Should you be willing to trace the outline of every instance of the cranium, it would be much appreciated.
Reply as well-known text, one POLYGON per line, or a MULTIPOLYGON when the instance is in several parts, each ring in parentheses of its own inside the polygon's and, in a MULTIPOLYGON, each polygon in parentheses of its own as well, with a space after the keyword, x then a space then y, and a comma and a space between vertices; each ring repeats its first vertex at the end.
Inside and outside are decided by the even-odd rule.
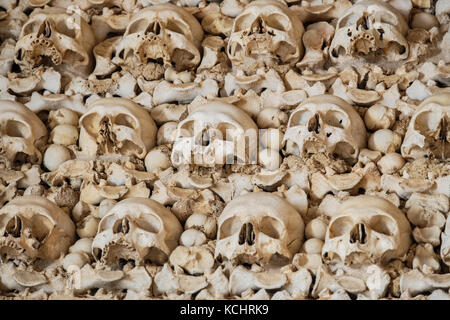
POLYGON ((14 259, 20 260, 28 263, 40 259, 44 261, 52 261, 58 259, 67 252, 68 248, 72 245, 75 240, 75 226, 67 214, 52 202, 45 198, 37 196, 26 196, 16 198, 0 209, 0 254, 3 261, 14 259))
POLYGON ((248 263, 263 263, 284 264, 291 260, 300 248, 303 240, 304 224, 301 215, 285 200, 273 194, 264 192, 245 194, 229 202, 218 219, 218 234, 215 255, 235 262, 248 263))
POLYGON ((128 25, 122 39, 117 46, 115 61, 121 64, 131 65, 135 67, 140 66, 143 68, 154 68, 154 64, 163 64, 165 67, 173 65, 177 71, 188 70, 195 68, 199 63, 201 58, 200 49, 200 45, 203 38, 203 31, 199 22, 187 11, 181 8, 171 4, 162 4, 148 7, 138 12, 132 19, 128 25))
POLYGON ((92 30, 89 24, 82 18, 76 14, 68 14, 64 9, 54 8, 48 8, 44 9, 35 9, 27 22, 23 27, 15 48, 15 62, 20 66, 22 70, 27 70, 44 64, 55 68, 60 71, 67 71, 77 75, 86 76, 91 70, 93 63, 92 55, 91 51, 95 43, 95 38, 92 30))
MULTIPOLYGON (((185 119, 178 124, 175 143, 174 142, 171 158, 174 165, 186 164, 207 165, 214 165, 228 163, 234 163, 235 157, 242 163, 247 163, 252 159, 249 148, 251 144, 248 140, 253 137, 257 140, 257 127, 251 117, 237 107, 230 104, 214 101, 199 106, 185 119)), ((256 141, 252 144, 255 145, 256 141)))
POLYGON ((285 4, 280 1, 272 0, 251 1, 246 7, 244 11, 235 18, 227 48, 228 55, 233 65, 241 67, 245 70, 259 66, 262 63, 269 66, 281 64, 288 64, 292 65, 299 61, 303 53, 302 40, 304 29, 302 22, 285 4))
POLYGON ((104 263, 111 266, 118 266, 131 260, 137 265, 141 265, 149 262, 163 265, 162 264, 167 261, 170 254, 176 247, 180 236, 183 230, 181 225, 177 219, 169 210, 159 203, 151 199, 139 198, 129 198, 116 204, 100 221, 97 234, 94 239, 92 246, 94 257, 104 263))
POLYGON ((406 253, 411 243, 410 235, 411 231, 410 225, 403 212, 386 199, 378 197, 364 195, 351 198, 343 203, 337 212, 332 218, 328 226, 325 239, 325 243, 322 250, 322 255, 325 261, 333 263, 357 264, 374 263, 380 263, 384 264, 395 258, 402 258, 406 253))
POLYGON ((155 145, 157 128, 153 120, 147 111, 132 101, 124 98, 104 98, 96 101, 91 104, 87 112, 81 117, 79 121, 81 129, 80 131, 79 144, 83 152, 91 156, 114 153, 124 155, 133 155, 139 158, 144 158, 148 151, 155 145))
POLYGON ((401 149, 402 157, 411 158, 417 158, 425 156, 435 157, 444 160, 450 158, 450 93, 444 93, 432 96, 422 102, 411 118, 401 149))
POLYGON ((25 162, 30 162, 34 164, 41 162, 42 158, 41 152, 46 142, 48 133, 46 127, 36 115, 21 103, 4 100, 0 100, 0 149, 11 166, 21 165, 25 162))
POLYGON ((347 10, 347 11, 337 22, 335 35, 331 44, 330 51, 332 60, 335 61, 342 56, 352 57, 361 56, 365 58, 374 57, 378 60, 383 57, 390 61, 399 61, 407 58, 409 53, 409 46, 405 37, 408 30, 408 26, 402 14, 385 2, 377 0, 365 0, 357 3, 347 10))
POLYGON ((322 95, 309 98, 301 104, 291 113, 283 143, 286 143, 286 153, 302 156, 306 154, 321 152, 327 152, 331 154, 335 154, 347 160, 353 160, 357 159, 360 149, 364 147, 366 143, 366 130, 363 121, 353 107, 340 98, 332 95, 322 95))

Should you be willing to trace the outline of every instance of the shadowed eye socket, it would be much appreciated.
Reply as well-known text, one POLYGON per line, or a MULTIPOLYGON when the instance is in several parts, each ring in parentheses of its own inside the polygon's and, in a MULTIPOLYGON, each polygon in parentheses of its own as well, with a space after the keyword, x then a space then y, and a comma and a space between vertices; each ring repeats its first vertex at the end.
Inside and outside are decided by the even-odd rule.
POLYGON ((414 125, 414 129, 424 134, 428 132, 432 132, 437 130, 442 118, 442 117, 439 113, 430 111, 426 111, 428 112, 423 112, 418 115, 415 120, 414 125))
POLYGON ((284 228, 282 223, 278 220, 274 218, 269 216, 264 216, 259 225, 260 231, 266 235, 272 238, 276 239, 280 239, 283 233, 284 228))
POLYGON ((158 217, 151 213, 146 213, 148 214, 142 214, 134 221, 135 223, 139 228, 149 232, 156 233, 160 231, 162 227, 160 219, 158 217))
POLYGON ((302 110, 295 112, 291 117, 290 122, 290 126, 307 125, 309 121, 313 115, 314 114, 307 110, 302 110))
POLYGON ((56 25, 56 31, 69 37, 74 38, 75 38, 75 30, 73 29, 69 29, 65 21, 59 21, 56 25))
POLYGON ((8 120, 6 124, 6 135, 10 136, 11 137, 23 138, 27 138, 31 136, 31 133, 29 127, 24 123, 19 121, 13 120, 8 120))
POLYGON ((190 30, 189 26, 180 21, 173 20, 169 20, 166 26, 167 29, 173 32, 181 34, 185 36, 189 34, 189 30, 190 30))
POLYGON ((237 233, 241 230, 242 224, 242 223, 239 218, 235 217, 231 217, 226 220, 221 224, 220 229, 220 239, 218 240, 222 239, 227 238, 237 233))
POLYGON ((349 123, 348 117, 345 113, 337 111, 328 111, 326 114, 325 118, 325 122, 330 125, 336 127, 344 129, 344 128, 348 127, 349 123))
POLYGON ((102 116, 96 113, 92 113, 87 115, 81 120, 81 126, 86 130, 89 135, 93 136, 97 136, 99 132, 100 121, 102 120, 102 116))
POLYGON ((179 134, 181 138, 189 138, 194 136, 194 129, 195 121, 187 121, 180 127, 179 134))
POLYGON ((388 236, 392 236, 395 234, 396 228, 396 223, 392 218, 382 215, 376 215, 371 218, 369 224, 370 228, 374 231, 388 236))
POLYGON ((144 19, 139 19, 130 24, 126 33, 127 34, 131 34, 145 31, 149 24, 148 20, 144 19))
POLYGON ((280 14, 274 13, 264 18, 265 22, 266 23, 268 27, 282 31, 286 31, 290 29, 291 25, 291 24, 289 20, 286 16, 280 14))
POLYGON ((340 217, 333 221, 329 229, 329 239, 342 236, 350 232, 350 231, 354 225, 353 221, 348 217, 340 217))
POLYGON ((43 242, 48 237, 52 230, 54 226, 50 219, 42 215, 34 215, 31 219, 30 223, 32 228, 32 234, 39 242, 43 242))
POLYGON ((248 15, 243 15, 239 17, 235 20, 234 27, 234 32, 238 32, 246 30, 248 30, 251 28, 252 24, 255 20, 255 16, 254 16, 250 14, 246 14, 248 15))
POLYGON ((126 114, 118 114, 120 115, 116 116, 114 120, 115 124, 128 127, 134 129, 136 129, 137 125, 136 121, 130 116, 126 114))
POLYGON ((37 21, 33 21, 28 23, 23 27, 23 36, 27 35, 31 33, 34 33, 38 31, 41 24, 41 22, 37 21))

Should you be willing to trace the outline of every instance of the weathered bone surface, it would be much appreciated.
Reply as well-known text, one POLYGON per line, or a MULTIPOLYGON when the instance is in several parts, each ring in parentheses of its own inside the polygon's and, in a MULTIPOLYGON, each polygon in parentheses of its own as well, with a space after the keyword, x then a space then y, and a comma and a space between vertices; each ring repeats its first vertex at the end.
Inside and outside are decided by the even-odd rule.
POLYGON ((450 299, 450 28, 450 0, 76 0, 4 0, 0 2, 0 299, 348 299, 450 299))

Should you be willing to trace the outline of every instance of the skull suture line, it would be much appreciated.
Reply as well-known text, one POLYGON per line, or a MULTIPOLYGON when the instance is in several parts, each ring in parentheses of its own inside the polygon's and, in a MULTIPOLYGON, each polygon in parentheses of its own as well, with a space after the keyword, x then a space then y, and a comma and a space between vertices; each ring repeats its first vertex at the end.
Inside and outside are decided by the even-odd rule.
POLYGON ((45 198, 36 196, 26 196, 16 198, 0 209, 0 254, 3 261, 11 260, 20 260, 29 263, 37 259, 45 261, 53 261, 58 259, 67 252, 68 248, 72 245, 75 240, 75 225, 66 213, 52 202, 45 198))
POLYGON ((8 162, 8 166, 19 166, 26 162, 30 162, 34 164, 38 164, 42 161, 42 156, 41 152, 46 142, 48 133, 46 127, 38 117, 29 109, 20 103, 0 99, 0 154, 3 154, 8 162))
POLYGON ((95 39, 94 34, 89 24, 82 18, 76 14, 68 14, 64 9, 54 8, 47 8, 45 9, 35 9, 26 24, 23 26, 20 37, 15 48, 15 62, 20 66, 22 70, 28 70, 43 64, 54 67, 59 71, 67 71, 73 74, 78 75, 85 76, 89 74, 93 65, 92 49, 95 44, 95 39))
POLYGON ((250 144, 257 146, 257 140, 258 128, 250 116, 240 109, 230 104, 219 102, 210 102, 196 108, 187 118, 180 122, 177 128, 176 139, 173 147, 171 159, 174 165, 188 164, 205 165, 221 165, 227 163, 234 163, 236 159, 241 163, 247 163, 252 160, 252 155, 257 156, 251 153, 250 144), (252 137, 256 140, 251 142, 252 137))
POLYGON ((330 51, 332 60, 337 61, 341 56, 354 57, 358 56, 367 57, 374 57, 385 58, 389 61, 399 61, 407 58, 409 53, 409 46, 405 37, 408 31, 408 25, 400 12, 399 12, 388 4, 377 0, 365 0, 357 3, 350 8, 338 21, 336 27, 336 32, 331 44, 330 51))
POLYGON ((450 158, 450 93, 444 93, 432 96, 422 102, 411 118, 401 149, 403 157, 408 158, 417 158, 425 156, 432 157, 445 160, 450 158))
POLYGON ((136 67, 151 68, 155 65, 173 66, 178 71, 189 70, 195 68, 199 63, 201 58, 200 49, 201 42, 203 38, 203 29, 197 20, 187 11, 182 8, 169 4, 163 4, 151 6, 139 11, 132 19, 127 27, 122 39, 117 46, 115 61, 121 64, 130 65, 136 67))
POLYGON ((353 107, 340 98, 330 95, 313 96, 298 106, 291 114, 283 143, 286 143, 286 153, 301 156, 321 152, 327 152, 331 154, 335 154, 343 159, 352 161, 357 159, 360 149, 364 147, 366 143, 366 130, 362 119, 353 107))
POLYGON ((104 98, 96 101, 91 104, 87 112, 81 117, 79 121, 81 129, 80 131, 79 144, 83 152, 91 156, 109 154, 133 155, 139 158, 144 158, 147 153, 155 144, 157 130, 154 121, 146 110, 130 100, 122 98, 104 98))
POLYGON ((303 242, 304 225, 301 215, 285 200, 274 194, 263 192, 245 194, 229 202, 218 219, 218 235, 215 255, 236 262, 253 264, 258 263, 287 264, 299 250, 303 242))
POLYGON ((228 55, 234 67, 242 68, 243 71, 253 70, 261 66, 270 66, 282 64, 288 64, 292 65, 299 61, 303 53, 302 40, 304 29, 302 22, 284 3, 274 0, 261 0, 253 1, 247 5, 243 12, 235 19, 228 44, 228 55))
POLYGON ((395 258, 402 258, 408 250, 411 243, 410 235, 411 231, 410 225, 403 212, 390 202, 380 197, 368 196, 363 195, 351 198, 343 203, 336 215, 333 216, 328 226, 326 234, 325 243, 322 250, 322 255, 325 261, 332 263, 359 264, 376 263, 380 263, 384 264, 395 258))
POLYGON ((162 205, 154 200, 142 198, 129 198, 118 203, 103 217, 99 224, 97 234, 94 239, 92 245, 93 253, 95 258, 103 263, 111 266, 120 267, 121 264, 133 261, 135 265, 141 265, 147 263, 155 263, 160 265, 166 262, 171 252, 177 247, 179 238, 183 230, 181 225, 173 213, 162 205))

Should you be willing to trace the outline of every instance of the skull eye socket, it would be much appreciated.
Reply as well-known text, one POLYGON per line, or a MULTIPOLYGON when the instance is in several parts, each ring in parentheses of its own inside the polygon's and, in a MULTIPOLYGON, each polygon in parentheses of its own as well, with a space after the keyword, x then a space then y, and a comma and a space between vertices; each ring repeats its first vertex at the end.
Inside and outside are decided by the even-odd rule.
POLYGON ((328 111, 325 116, 325 121, 328 125, 344 129, 344 128, 348 127, 349 121, 347 116, 343 112, 335 111, 328 111))
POLYGON ((284 229, 282 223, 278 220, 274 218, 269 216, 265 216, 261 221, 260 225, 259 226, 262 233, 270 237, 275 239, 279 239, 282 235, 284 229))
POLYGON ((40 242, 44 242, 50 233, 53 228, 53 223, 47 217, 40 215, 34 215, 31 219, 30 223, 32 227, 32 235, 40 242))
POLYGON ((135 129, 137 126, 137 124, 135 120, 130 116, 126 114, 119 114, 119 115, 115 117, 114 122, 117 125, 125 126, 131 128, 131 129, 135 129))
POLYGON ((194 136, 194 129, 195 121, 187 121, 180 127, 179 132, 179 137, 182 138, 189 138, 194 136))
POLYGON ((6 134, 11 137, 24 138, 28 138, 31 134, 29 128, 22 122, 14 120, 8 120, 6 124, 6 134))
POLYGON ((282 31, 286 31, 289 30, 291 24, 289 20, 286 16, 279 14, 275 13, 265 17, 264 20, 267 26, 274 29, 282 31))
POLYGON ((442 117, 442 115, 436 112, 432 112, 428 111, 430 112, 425 112, 421 113, 417 116, 415 121, 414 124, 414 129, 424 134, 436 131, 439 127, 442 117))
POLYGON ((242 223, 239 218, 235 217, 231 217, 223 222, 220 227, 220 235, 219 240, 227 238, 237 233, 241 230, 242 224, 242 223))
POLYGON ((34 33, 38 31, 41 24, 41 22, 34 20, 24 25, 22 33, 24 37, 25 36, 29 34, 34 33))
POLYGON ((131 23, 128 27, 128 29, 125 35, 132 34, 145 31, 149 25, 148 21, 145 19, 140 19, 131 23))
POLYGON ((301 125, 306 126, 313 115, 312 113, 307 110, 302 110, 297 112, 296 112, 291 116, 290 125, 291 126, 296 126, 301 125))
POLYGON ((395 233, 396 229, 396 225, 394 221, 389 217, 382 215, 377 215, 373 217, 370 220, 369 224, 371 229, 376 232, 379 233, 389 236, 393 236, 395 233))
POLYGON ((340 217, 335 220, 331 225, 329 229, 329 238, 331 239, 333 238, 342 236, 349 233, 354 225, 353 221, 348 217, 340 217))
POLYGON ((173 32, 186 36, 189 29, 190 28, 181 21, 169 20, 166 26, 167 29, 173 32))
POLYGON ((156 216, 152 214, 141 214, 134 222, 139 228, 152 233, 159 233, 162 227, 160 219, 156 216))
POLYGON ((91 113, 82 118, 81 122, 81 126, 87 131, 89 135, 93 136, 97 136, 99 131, 99 126, 102 119, 102 116, 96 113, 91 113))
POLYGON ((71 38, 75 38, 76 34, 74 29, 69 29, 67 23, 63 20, 57 22, 55 28, 57 32, 67 36, 71 38))
POLYGON ((252 24, 255 20, 255 18, 253 15, 247 14, 248 15, 243 15, 239 17, 235 20, 234 27, 234 32, 238 32, 246 30, 248 30, 251 28, 252 24))

